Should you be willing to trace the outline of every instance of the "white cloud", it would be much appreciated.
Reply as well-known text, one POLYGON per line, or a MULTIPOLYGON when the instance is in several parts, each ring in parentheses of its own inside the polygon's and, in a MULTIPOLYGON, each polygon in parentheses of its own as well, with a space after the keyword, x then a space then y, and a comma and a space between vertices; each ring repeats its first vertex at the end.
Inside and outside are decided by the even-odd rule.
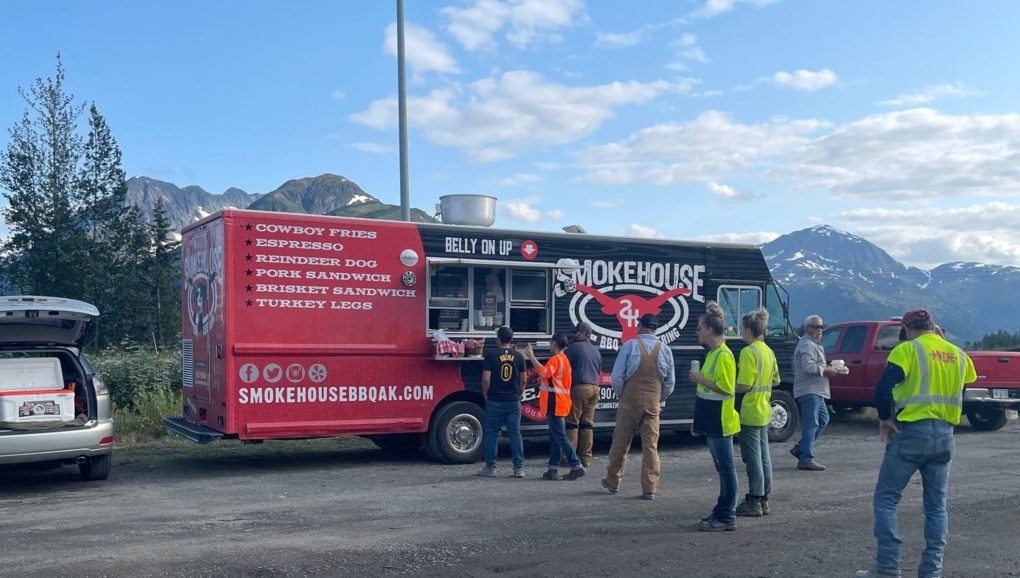
POLYGON ((638 30, 624 33, 597 33, 596 40, 596 46, 611 48, 620 48, 632 46, 639 44, 645 40, 645 32, 642 28, 638 30))
POLYGON ((798 90, 807 91, 814 91, 834 84, 838 81, 838 77, 831 69, 821 69, 816 71, 812 71, 804 69, 798 69, 793 72, 779 71, 773 75, 772 80, 776 85, 787 87, 798 90))
MULTIPOLYGON (((685 87, 661 81, 646 83, 631 81, 594 86, 574 87, 547 81, 536 73, 520 70, 476 81, 461 93, 447 88, 434 90, 425 97, 408 97, 409 124, 422 131, 429 142, 458 149, 479 163, 502 160, 543 147, 573 142, 593 134, 620 106, 644 103, 669 90, 683 91, 685 87)), ((390 129, 397 121, 395 97, 372 102, 368 108, 350 116, 355 123, 378 129, 390 129)))
POLYGON ((695 238, 700 241, 739 244, 760 245, 772 241, 781 235, 775 232, 752 232, 750 233, 726 233, 711 235, 702 235, 695 238))
POLYGON ((767 166, 811 143, 809 135, 829 125, 823 121, 778 119, 757 125, 746 125, 734 121, 723 112, 707 111, 688 123, 663 123, 646 128, 621 141, 589 148, 581 154, 580 161, 587 169, 584 179, 605 184, 619 184, 642 182, 664 185, 718 181, 742 172, 767 166))
POLYGON ((976 261, 994 264, 1020 266, 1020 230, 1015 226, 1020 220, 1020 205, 998 201, 953 208, 918 205, 901 209, 871 208, 844 211, 837 217, 858 233, 884 248, 901 261, 920 267, 929 268, 951 261, 976 261))
MULTIPOLYGON (((437 40, 433 32, 422 26, 410 23, 405 23, 405 55, 406 63, 416 75, 431 71, 452 74, 461 73, 456 61, 445 44, 437 40)), ((397 55, 396 23, 392 23, 384 30, 384 53, 395 56, 397 55)))
POLYGON ((534 224, 541 220, 541 212, 531 206, 528 202, 522 201, 506 201, 499 204, 510 219, 534 224))
POLYGON ((692 17, 705 18, 710 18, 734 10, 738 4, 749 4, 758 7, 763 7, 777 2, 780 0, 706 0, 702 6, 691 14, 692 17))
POLYGON ((928 104, 938 99, 949 97, 961 98, 982 95, 980 91, 967 88, 963 83, 957 82, 952 84, 930 85, 915 91, 898 95, 893 99, 878 101, 877 104, 892 107, 914 107, 928 104))
POLYGON ((552 209, 547 212, 547 214, 551 219, 556 220, 561 220, 564 216, 564 212, 559 209, 552 209))
POLYGON ((714 194, 725 199, 731 199, 737 196, 736 190, 732 187, 728 185, 722 184, 713 181, 709 181, 707 185, 710 191, 714 194))
POLYGON ((807 191, 828 191, 845 197, 870 197, 887 201, 921 200, 942 197, 973 195, 1015 195, 1020 193, 1020 114, 982 115, 947 115, 932 109, 922 108, 873 115, 836 127, 831 133, 814 140, 800 149, 790 162, 772 171, 771 176, 788 181, 807 191))
POLYGON ((397 150, 393 146, 376 143, 364 142, 356 142, 348 144, 348 146, 357 150, 364 152, 376 154, 395 154, 397 150))
POLYGON ((342 100, 346 97, 345 93, 339 90, 333 90, 330 95, 332 99, 337 100, 342 100))
POLYGON ((656 229, 646 226, 632 223, 625 229, 625 235, 630 236, 644 238, 662 239, 666 237, 655 230, 656 229))
POLYGON ((516 186, 521 184, 532 183, 542 180, 542 177, 538 175, 527 173, 519 173, 500 180, 499 183, 506 186, 516 186))
POLYGON ((595 45, 599 47, 611 49, 623 48, 639 44, 646 41, 653 32, 662 28, 678 26, 686 24, 686 21, 682 19, 673 19, 669 20, 645 25, 636 30, 620 33, 597 33, 595 45))
POLYGON ((496 35, 502 31, 507 41, 519 48, 526 48, 537 42, 556 42, 559 38, 557 31, 585 22, 587 17, 583 0, 474 0, 465 8, 451 6, 442 9, 441 14, 448 20, 446 31, 468 51, 486 50, 493 51, 497 48, 496 35))
POLYGON ((597 200, 591 202, 590 205, 597 208, 606 209, 610 209, 615 208, 620 205, 617 201, 613 200, 597 200))

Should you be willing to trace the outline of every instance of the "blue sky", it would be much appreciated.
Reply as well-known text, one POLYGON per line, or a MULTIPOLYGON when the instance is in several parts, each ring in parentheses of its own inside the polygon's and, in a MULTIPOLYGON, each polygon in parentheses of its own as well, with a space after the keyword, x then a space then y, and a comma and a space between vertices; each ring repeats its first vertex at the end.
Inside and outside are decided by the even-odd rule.
MULTIPOLYGON (((578 223, 591 233, 760 243, 790 231, 823 223, 863 236, 910 265, 925 267, 960 260, 1020 266, 1020 77, 1014 74, 1020 4, 1008 0, 979 2, 759 0, 435 0, 406 0, 411 204, 430 211, 443 193, 482 193, 499 197, 496 227, 551 230, 578 223)), ((68 90, 80 101, 96 101, 123 150, 125 171, 220 193, 232 186, 264 194, 293 178, 329 173, 344 175, 384 202, 399 203, 394 0, 273 1, 70 1, 0 0, 0 127, 11 127, 26 108, 16 89, 53 72, 56 52, 62 53, 68 90)))

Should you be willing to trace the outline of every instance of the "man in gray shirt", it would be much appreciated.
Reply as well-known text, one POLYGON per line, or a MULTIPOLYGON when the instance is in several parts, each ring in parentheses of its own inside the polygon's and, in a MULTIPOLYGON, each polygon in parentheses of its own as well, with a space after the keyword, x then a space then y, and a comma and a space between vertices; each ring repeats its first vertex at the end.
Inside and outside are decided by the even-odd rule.
POLYGON ((799 406, 802 422, 802 433, 800 441, 789 452, 798 459, 798 470, 821 471, 826 468, 814 460, 814 444, 823 433, 829 421, 826 399, 830 398, 829 377, 837 375, 837 370, 826 364, 825 353, 820 342, 824 327, 822 319, 818 314, 807 317, 804 324, 805 330, 796 347, 793 360, 794 372, 794 381, 793 394, 799 406))
POLYGON ((592 454, 595 412, 599 397, 599 376, 602 370, 602 360, 601 351, 591 342, 592 328, 588 322, 580 322, 575 328, 574 335, 575 341, 565 349, 565 354, 570 364, 572 374, 571 395, 572 403, 571 410, 566 419, 566 432, 569 442, 574 446, 583 466, 590 466, 592 459, 592 454))

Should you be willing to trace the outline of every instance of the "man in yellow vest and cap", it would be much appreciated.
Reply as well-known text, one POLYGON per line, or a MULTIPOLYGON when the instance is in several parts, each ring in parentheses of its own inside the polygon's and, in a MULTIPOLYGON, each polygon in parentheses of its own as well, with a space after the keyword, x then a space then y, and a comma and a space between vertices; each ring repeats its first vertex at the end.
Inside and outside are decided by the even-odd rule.
POLYGON ((886 447, 874 494, 875 535, 877 544, 876 562, 872 570, 857 571, 856 578, 900 576, 901 540, 898 532, 896 509, 904 489, 916 471, 921 471, 925 519, 924 534, 926 545, 917 571, 920 578, 940 577, 948 530, 948 519, 946 503, 950 465, 955 449, 953 427, 960 422, 964 385, 977 380, 973 362, 963 351, 937 334, 934 318, 928 310, 920 308, 907 311, 901 319, 906 339, 890 352, 884 372, 874 394, 880 420, 880 433, 886 447))

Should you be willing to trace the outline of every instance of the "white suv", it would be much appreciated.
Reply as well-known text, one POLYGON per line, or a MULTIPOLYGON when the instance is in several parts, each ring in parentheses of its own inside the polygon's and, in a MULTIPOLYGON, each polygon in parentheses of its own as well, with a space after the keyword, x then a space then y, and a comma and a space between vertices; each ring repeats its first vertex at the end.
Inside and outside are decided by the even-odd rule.
POLYGON ((109 390, 78 348, 86 324, 100 315, 95 306, 79 301, 50 297, 26 296, 0 296, 0 464, 43 462, 51 464, 77 464, 84 480, 99 480, 108 478, 111 468, 114 435, 109 390))

